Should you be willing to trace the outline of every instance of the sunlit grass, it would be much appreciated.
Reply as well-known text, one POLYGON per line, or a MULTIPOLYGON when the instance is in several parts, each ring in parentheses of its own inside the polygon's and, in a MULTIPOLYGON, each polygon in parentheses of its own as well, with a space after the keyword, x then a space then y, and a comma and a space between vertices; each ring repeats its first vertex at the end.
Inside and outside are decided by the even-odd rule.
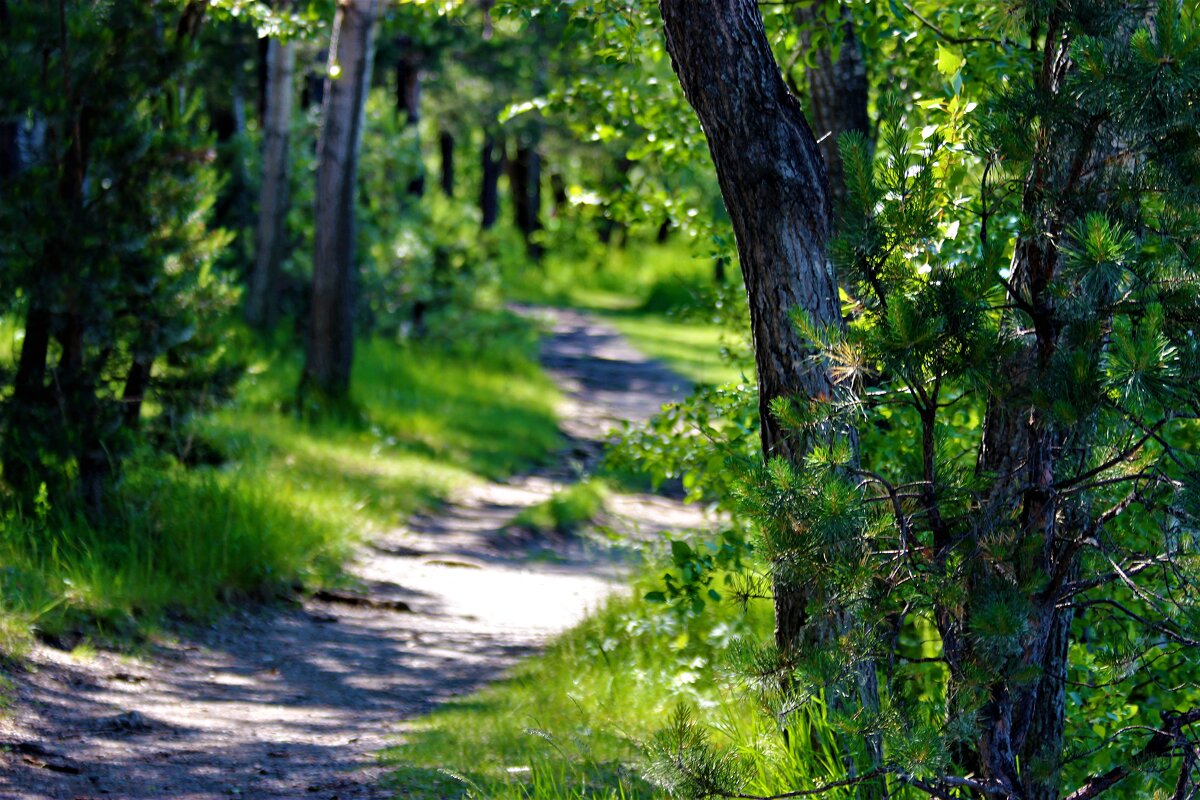
POLYGON ((50 504, 33 513, 8 515, 0 529, 0 652, 15 652, 33 626, 51 634, 133 635, 169 612, 201 617, 244 598, 265 599, 298 586, 334 582, 351 543, 374 530, 400 524, 406 515, 437 502, 468 481, 499 478, 543 461, 560 442, 554 413, 557 391, 535 362, 535 336, 528 324, 502 314, 503 325, 484 340, 460 344, 370 341, 360 344, 353 379, 351 413, 301 420, 292 411, 302 357, 293 349, 273 354, 264 346, 238 390, 235 404, 196 423, 189 437, 194 447, 215 454, 216 465, 188 468, 172 457, 143 450, 129 460, 114 512, 99 527, 50 504))
POLYGON ((604 318, 630 340, 637 349, 649 356, 663 362, 679 374, 696 383, 720 384, 745 380, 742 370, 722 356, 722 350, 730 345, 730 334, 718 325, 669 317, 659 313, 631 311, 604 313, 604 318))
MULTIPOLYGON (((685 620, 639 598, 646 586, 642 585, 630 596, 610 601, 605 607, 552 644, 545 653, 524 662, 506 679, 406 726, 402 744, 385 752, 384 762, 394 768, 386 784, 403 798, 655 798, 665 796, 641 777, 642 744, 660 727, 680 701, 698 706, 715 729, 758 735, 762 732, 753 707, 733 698, 720 675, 724 650, 737 635, 764 636, 770 629, 770 608, 754 602, 747 613, 734 603, 713 607, 701 617, 685 620)), ((724 746, 735 746, 726 736, 724 746)))

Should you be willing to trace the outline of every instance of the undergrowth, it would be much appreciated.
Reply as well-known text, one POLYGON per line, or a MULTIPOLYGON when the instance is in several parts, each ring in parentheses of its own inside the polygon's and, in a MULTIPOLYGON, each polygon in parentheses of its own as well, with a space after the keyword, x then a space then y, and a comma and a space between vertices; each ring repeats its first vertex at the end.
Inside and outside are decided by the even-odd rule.
POLYGON ((405 727, 403 743, 384 752, 383 761, 391 770, 385 784, 401 798, 489 798, 631 800, 666 797, 665 791, 645 780, 645 747, 681 704, 691 709, 711 733, 715 745, 741 758, 747 774, 746 791, 769 793, 817 775, 830 766, 809 751, 810 737, 801 732, 792 741, 804 742, 804 752, 790 751, 779 732, 729 676, 725 655, 737 639, 770 637, 771 609, 764 601, 752 601, 746 609, 733 601, 710 606, 701 616, 686 616, 641 598, 651 583, 643 580, 632 595, 611 600, 604 608, 555 641, 544 653, 520 664, 506 679, 468 697, 456 700, 405 727))
POLYGON ((173 444, 174 455, 144 450, 131 459, 110 516, 99 527, 46 501, 24 516, 9 510, 0 527, 0 653, 18 653, 34 629, 48 637, 135 636, 172 614, 204 618, 226 604, 333 582, 350 543, 371 529, 398 524, 406 514, 441 500, 452 487, 480 478, 499 478, 541 462, 558 444, 554 386, 535 363, 536 335, 528 323, 504 312, 476 322, 474 334, 434 336, 420 342, 368 341, 360 343, 353 379, 351 413, 301 420, 293 412, 293 397, 302 361, 300 352, 275 353, 265 342, 251 364, 233 405, 199 421, 173 444))

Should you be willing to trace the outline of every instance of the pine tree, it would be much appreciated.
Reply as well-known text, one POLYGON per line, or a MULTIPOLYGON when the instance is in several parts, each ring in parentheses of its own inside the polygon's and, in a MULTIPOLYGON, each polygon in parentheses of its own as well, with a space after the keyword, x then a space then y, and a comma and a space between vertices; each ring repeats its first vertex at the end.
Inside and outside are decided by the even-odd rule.
POLYGON ((135 442, 146 396, 181 414, 225 368, 211 359, 221 338, 207 325, 229 307, 231 292, 223 277, 209 267, 224 239, 204 225, 216 179, 207 161, 210 143, 197 132, 196 106, 187 86, 195 7, 172 8, 141 4, 92 4, 63 0, 47 4, 17 4, 8 8, 9 35, 0 44, 0 119, 21 119, 25 144, 17 172, 6 181, 0 201, 0 274, 7 311, 24 320, 18 367, 3 406, 3 479, 18 500, 29 503, 44 486, 56 504, 77 500, 93 517, 101 514, 106 496, 119 476, 121 460, 135 442))
MULTIPOLYGON (((820 351, 835 385, 826 395, 770 398, 766 422, 812 443, 814 431, 834 432, 799 458, 777 458, 746 476, 739 494, 742 513, 756 520, 768 551, 807 581, 807 592, 850 616, 837 638, 812 637, 804 657, 782 659, 769 648, 750 648, 741 658, 760 676, 788 672, 786 708, 800 708, 873 663, 880 683, 879 709, 848 704, 830 718, 840 732, 882 739, 882 759, 847 751, 854 765, 822 786, 799 786, 788 796, 875 786, 899 796, 1085 800, 1102 795, 1191 797, 1197 788, 1195 726, 1200 720, 1200 537, 1200 339, 1200 37, 1194 11, 1167 0, 1156 7, 1110 0, 1016 3, 1000 29, 979 31, 975 45, 1001 53, 1007 79, 972 105, 963 86, 962 58, 948 48, 939 65, 949 81, 945 98, 884 101, 878 154, 858 135, 842 137, 848 205, 842 235, 830 245, 847 325, 796 308, 799 337, 820 351)), ((680 718, 656 744, 658 754, 691 750, 701 761, 659 759, 657 778, 698 797, 738 794, 738 770, 708 763, 694 724, 680 718)), ((743 262, 751 261, 771 225, 738 236, 743 262)), ((721 61, 712 70, 718 80, 747 65, 721 61)), ((736 221, 740 195, 723 192, 736 221)))

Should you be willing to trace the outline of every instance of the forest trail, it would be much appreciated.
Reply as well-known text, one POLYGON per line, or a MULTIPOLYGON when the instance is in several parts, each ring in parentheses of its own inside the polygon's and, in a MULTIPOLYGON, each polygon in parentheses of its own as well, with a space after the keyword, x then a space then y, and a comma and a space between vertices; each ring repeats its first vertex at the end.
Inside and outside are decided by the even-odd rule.
MULTIPOLYGON (((377 784, 374 753, 393 741, 401 722, 502 675, 507 668, 580 619, 620 587, 621 566, 608 554, 581 541, 537 544, 501 534, 513 515, 573 481, 599 455, 607 431, 622 420, 643 420, 687 390, 684 380, 633 350, 613 329, 578 311, 526 309, 546 320, 542 360, 566 396, 560 419, 569 443, 552 467, 504 483, 475 485, 434 514, 417 517, 365 545, 349 569, 361 582, 361 595, 330 594, 295 607, 235 613, 213 626, 186 628, 175 642, 155 645, 150 656, 131 657, 103 651, 81 658, 40 644, 32 654, 32 669, 15 677, 16 706, 0 720, 0 798, 28 800, 279 798, 359 799, 389 797, 377 784)), ((697 510, 661 496, 612 497, 609 523, 622 530, 647 532, 705 524, 697 510)))

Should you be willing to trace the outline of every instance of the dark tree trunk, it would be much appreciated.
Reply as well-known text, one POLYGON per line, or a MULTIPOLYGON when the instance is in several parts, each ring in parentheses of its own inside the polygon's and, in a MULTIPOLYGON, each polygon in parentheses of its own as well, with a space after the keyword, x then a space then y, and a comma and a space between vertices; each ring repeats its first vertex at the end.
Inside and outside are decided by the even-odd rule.
POLYGON ((257 88, 255 109, 260 129, 265 129, 267 121, 272 67, 272 47, 278 44, 278 40, 273 37, 264 37, 257 40, 256 66, 257 88))
POLYGON ((419 122, 421 117, 422 65, 419 55, 411 51, 411 40, 403 36, 399 42, 401 55, 396 64, 396 113, 404 115, 405 125, 414 139, 417 156, 418 172, 409 182, 407 189, 409 195, 417 197, 423 196, 425 189, 425 176, 420 154, 419 122))
POLYGON ((373 58, 373 32, 376 10, 376 0, 350 0, 339 6, 335 23, 338 33, 338 52, 330 54, 330 65, 340 65, 341 76, 327 81, 318 156, 315 243, 308 349, 301 391, 313 390, 334 400, 348 395, 353 355, 353 291, 355 263, 355 193, 357 160, 363 114, 373 58))
MULTIPOLYGON (((19 172, 20 166, 19 135, 19 123, 16 119, 0 120, 0 187, 2 187, 19 172)), ((7 39, 11 36, 9 14, 7 0, 0 0, 0 40, 7 39)))
MULTIPOLYGON (((810 118, 827 171, 833 204, 836 209, 845 199, 845 183, 838 139, 844 133, 854 131, 868 138, 872 131, 867 107, 869 90, 864 55, 848 8, 843 6, 838 24, 841 28, 841 42, 835 60, 831 44, 837 32, 827 29, 821 45, 811 54, 815 63, 806 69, 810 118)), ((801 46, 807 51, 813 47, 813 34, 819 27, 832 28, 825 16, 824 6, 818 2, 800 7, 797 11, 801 34, 801 46)))
POLYGON ((268 45, 267 67, 269 76, 266 89, 262 176, 256 242, 256 256, 246 298, 245 316, 250 325, 261 330, 273 328, 276 323, 279 310, 279 280, 281 265, 287 249, 286 217, 288 208, 289 160, 289 136, 292 110, 295 43, 270 39, 268 45))
MULTIPOLYGON (((1079 138, 1072 122, 1055 122, 1041 127, 1021 200, 1024 234, 1016 240, 1008 279, 1015 292, 1012 302, 1025 308, 1021 314, 1010 313, 1004 323, 1017 345, 998 367, 1005 386, 989 398, 976 470, 989 480, 990 490, 977 509, 976 537, 982 537, 1001 527, 1023 544, 1022 579, 1029 581, 1036 576, 1074 575, 1078 567, 1071 541, 1084 538, 1084 531, 1070 528, 1081 514, 1071 512, 1068 499, 1054 486, 1063 453, 1083 454, 1085 447, 1035 399, 1040 387, 1053 378, 1052 365, 1063 341, 1073 334, 1057 307, 1059 295, 1054 288, 1063 267, 1059 244, 1072 221, 1083 175, 1104 176, 1103 161, 1120 144, 1099 142, 1093 135, 1079 138)), ((1057 800, 1066 718, 1065 688, 1073 609, 1060 607, 1055 591, 1034 594, 1025 618, 1020 663, 1008 666, 987 685, 987 701, 978 715, 979 736, 965 766, 1024 800, 1057 800)), ((971 652, 970 606, 964 610, 941 608, 937 614, 954 695, 957 683, 978 685, 978 654, 971 652)), ((1041 97, 1056 99, 1071 68, 1069 40, 1052 14, 1044 41, 1037 91, 1041 97)), ((1010 579, 996 573, 990 563, 980 560, 969 575, 968 596, 983 596, 996 582, 1010 579)), ((952 544, 944 541, 936 550, 946 553, 952 544)), ((1099 347, 1092 357, 1103 358, 1099 347)))
POLYGON ((327 51, 323 50, 316 55, 315 62, 310 62, 304 73, 301 94, 301 109, 309 109, 315 106, 320 107, 324 105, 325 86, 326 80, 318 71, 317 64, 328 61, 327 51))
POLYGON ((669 53, 688 99, 696 110, 706 134, 726 206, 734 229, 749 299, 761 397, 763 451, 767 458, 782 457, 801 464, 807 445, 783 430, 768 409, 771 401, 783 396, 832 396, 833 386, 826 369, 814 364, 812 347, 802 340, 788 316, 793 309, 804 309, 818 325, 842 325, 837 286, 825 256, 830 230, 830 210, 826 174, 817 144, 797 102, 785 85, 767 42, 757 8, 751 0, 660 0, 669 53))
POLYGON ((550 216, 556 218, 560 216, 569 204, 569 198, 565 180, 560 172, 555 171, 550 174, 550 181, 552 196, 552 204, 550 216))
POLYGON ((503 139, 491 133, 486 133, 482 150, 482 180, 480 197, 481 225, 483 229, 491 229, 499 219, 499 180, 504 169, 505 155, 503 139))
POLYGON ((19 128, 18 123, 11 121, 0 121, 0 188, 5 185, 16 176, 20 169, 19 144, 19 128))
POLYGON ((513 201, 514 223, 524 236, 527 251, 533 259, 541 259, 542 247, 534 241, 534 234, 542 228, 540 213, 541 205, 541 183, 540 158, 535 145, 518 145, 509 166, 509 176, 513 201))
POLYGON ((123 410, 122 419, 124 427, 130 430, 136 430, 140 424, 140 415, 152 375, 153 359, 140 354, 133 359, 126 377, 122 395, 123 410))
POLYGON ((453 197, 455 184, 455 165, 454 160, 455 140, 453 135, 444 129, 439 135, 440 162, 441 166, 440 183, 442 191, 447 197, 453 197))
POLYGON ((38 441, 40 413, 47 405, 46 378, 53 321, 52 313, 35 298, 26 314, 24 333, 12 395, 7 404, 6 424, 4 431, 4 479, 20 498, 30 498, 37 490, 39 481, 44 473, 38 441))
POLYGON ((488 41, 493 37, 493 20, 491 14, 491 10, 495 3, 495 0, 479 0, 479 4, 481 8, 483 17, 483 23, 482 36, 483 40, 488 41))
MULTIPOLYGON (((801 309, 818 325, 838 328, 843 325, 838 288, 826 256, 831 217, 827 178, 820 151, 796 98, 788 89, 773 56, 755 0, 660 0, 668 51, 681 84, 705 131, 724 200, 734 230, 748 297, 760 395, 761 439, 765 459, 783 458, 801 467, 810 442, 782 428, 769 409, 776 398, 831 398, 836 391, 828 370, 792 324, 790 312, 801 309)), ((830 639, 844 623, 844 611, 814 594, 815 588, 784 571, 775 577, 776 644, 786 657, 830 639), (809 604, 824 609, 821 618, 809 621, 809 604)), ((861 666, 858 694, 865 707, 878 707, 875 668, 868 663, 861 666)), ((867 741, 877 761, 880 756, 878 741, 867 741)))
POLYGON ((670 219, 668 218, 661 223, 656 234, 656 242, 661 245, 666 243, 669 239, 672 231, 672 224, 670 219))

